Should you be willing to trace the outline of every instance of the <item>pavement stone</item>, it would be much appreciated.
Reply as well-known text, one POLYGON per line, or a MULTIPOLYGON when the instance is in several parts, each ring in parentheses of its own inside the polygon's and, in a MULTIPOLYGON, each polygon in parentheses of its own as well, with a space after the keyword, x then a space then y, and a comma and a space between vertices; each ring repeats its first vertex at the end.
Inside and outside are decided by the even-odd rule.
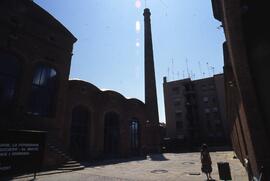
MULTIPOLYGON (((202 181, 206 180, 206 176, 201 171, 200 154, 198 151, 193 153, 170 153, 149 155, 145 158, 132 160, 128 159, 122 159, 91 163, 86 163, 86 168, 83 170, 53 174, 52 170, 50 174, 42 173, 38 173, 36 180, 45 181, 117 181, 187 181, 202 181)), ((217 167, 217 162, 229 162, 230 166, 232 181, 248 181, 248 178, 244 168, 238 159, 233 159, 234 153, 231 151, 226 151, 224 152, 210 152, 212 160, 212 166, 213 168, 212 177, 217 181, 219 180, 218 168, 217 167)), ((16 180, 32 180, 30 176, 23 176, 13 179, 16 180)))

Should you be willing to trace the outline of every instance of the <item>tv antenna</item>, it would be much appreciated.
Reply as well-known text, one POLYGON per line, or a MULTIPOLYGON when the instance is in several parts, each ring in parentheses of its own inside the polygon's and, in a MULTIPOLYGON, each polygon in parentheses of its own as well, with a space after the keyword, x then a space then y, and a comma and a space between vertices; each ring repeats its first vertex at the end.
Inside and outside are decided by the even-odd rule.
POLYGON ((200 60, 198 63, 199 64, 199 68, 201 76, 203 76, 201 66, 200 60))
POLYGON ((172 57, 172 78, 174 81, 174 61, 172 57))
POLYGON ((208 61, 207 64, 206 62, 208 72, 208 76, 210 76, 210 69, 208 61))
POLYGON ((190 74, 188 64, 188 59, 186 57, 186 65, 188 78, 190 78, 190 74))
POLYGON ((211 66, 211 68, 213 72, 213 77, 215 73, 215 67, 213 66, 211 66))
POLYGON ((169 80, 170 70, 169 66, 167 70, 168 78, 168 82, 169 80))

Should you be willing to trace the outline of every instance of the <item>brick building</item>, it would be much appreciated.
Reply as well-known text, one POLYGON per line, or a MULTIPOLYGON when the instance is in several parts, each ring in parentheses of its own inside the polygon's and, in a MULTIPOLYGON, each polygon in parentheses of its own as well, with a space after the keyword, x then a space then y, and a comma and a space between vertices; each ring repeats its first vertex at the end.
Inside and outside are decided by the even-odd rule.
MULTIPOLYGON (((119 93, 111 90, 103 91, 90 83, 80 80, 69 80, 69 76, 72 56, 73 45, 77 40, 60 22, 32 1, 26 0, 0 0, 0 7, 0 129, 6 130, 10 129, 39 130, 47 132, 47 137, 44 164, 48 166, 56 166, 66 161, 69 156, 78 160, 88 160, 107 157, 125 157, 133 155, 141 155, 159 148, 159 133, 157 128, 158 118, 147 115, 146 105, 138 99, 127 99, 119 93), (54 149, 61 150, 61 154, 54 149)), ((151 106, 155 98, 151 98, 147 106, 151 106)), ((151 90, 146 96, 152 95, 151 90)), ((155 103, 153 110, 157 108, 155 103)))
POLYGON ((269 9, 266 1, 232 0, 212 0, 214 18, 221 22, 225 34, 226 40, 223 45, 224 59, 225 91, 226 90, 226 108, 227 117, 230 123, 230 131, 233 147, 238 157, 246 168, 250 177, 262 178, 262 180, 270 180, 269 172, 270 170, 270 117, 270 87, 267 83, 269 79, 269 68, 270 64, 268 62, 270 55, 270 39, 268 22, 266 20, 269 15, 269 9))
POLYGON ((212 77, 196 80, 191 80, 190 78, 167 82, 166 77, 164 77, 164 84, 163 82, 166 119, 167 132, 167 136, 172 139, 182 143, 182 149, 194 150, 203 143, 206 143, 210 146, 228 146, 229 140, 227 130, 228 125, 225 116, 224 79, 222 74, 217 74, 212 77))

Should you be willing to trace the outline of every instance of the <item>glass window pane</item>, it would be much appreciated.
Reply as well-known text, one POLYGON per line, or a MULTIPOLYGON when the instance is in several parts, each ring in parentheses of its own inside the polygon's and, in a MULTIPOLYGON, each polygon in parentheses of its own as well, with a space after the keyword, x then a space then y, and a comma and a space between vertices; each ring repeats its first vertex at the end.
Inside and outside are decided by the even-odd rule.
POLYGON ((13 56, 8 54, 2 53, 0 53, 0 73, 3 74, 10 76, 17 76, 18 72, 19 65, 18 64, 16 57, 13 56))
POLYGON ((15 92, 15 87, 17 79, 18 72, 19 66, 17 60, 14 56, 0 52, 0 106, 2 110, 9 110, 10 106, 12 105, 15 92))
POLYGON ((56 79, 57 75, 55 70, 49 67, 40 65, 42 66, 37 67, 36 71, 33 78, 31 95, 29 103, 29 113, 30 113, 34 115, 38 115, 47 116, 52 114, 52 112, 54 101, 54 97, 56 89, 55 90, 56 84, 56 79))
POLYGON ((138 149, 139 147, 139 122, 135 119, 133 120, 131 120, 130 127, 130 132, 131 144, 131 148, 134 149, 138 149))

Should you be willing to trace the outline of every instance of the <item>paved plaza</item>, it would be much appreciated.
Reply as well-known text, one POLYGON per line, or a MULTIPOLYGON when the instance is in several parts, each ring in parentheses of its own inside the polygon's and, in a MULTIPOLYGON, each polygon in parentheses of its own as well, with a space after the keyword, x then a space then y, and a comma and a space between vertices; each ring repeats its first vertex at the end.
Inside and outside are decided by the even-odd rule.
MULTIPOLYGON (((105 161, 85 164, 86 168, 84 170, 63 172, 52 171, 37 174, 37 180, 42 181, 85 181, 83 180, 92 181, 142 181, 177 181, 202 181, 206 180, 206 176, 201 173, 200 166, 201 168, 200 159, 200 152, 194 153, 170 153, 151 155, 147 156, 147 158, 139 158, 131 160, 124 159, 105 161)), ((232 151, 227 151, 225 152, 210 152, 213 164, 213 169, 212 176, 215 180, 219 180, 218 168, 217 167, 217 162, 229 162, 233 181, 248 181, 248 179, 245 171, 238 159, 233 158, 234 155, 232 151)), ((30 180, 34 177, 26 176, 22 176, 15 179, 16 180, 30 180)))

